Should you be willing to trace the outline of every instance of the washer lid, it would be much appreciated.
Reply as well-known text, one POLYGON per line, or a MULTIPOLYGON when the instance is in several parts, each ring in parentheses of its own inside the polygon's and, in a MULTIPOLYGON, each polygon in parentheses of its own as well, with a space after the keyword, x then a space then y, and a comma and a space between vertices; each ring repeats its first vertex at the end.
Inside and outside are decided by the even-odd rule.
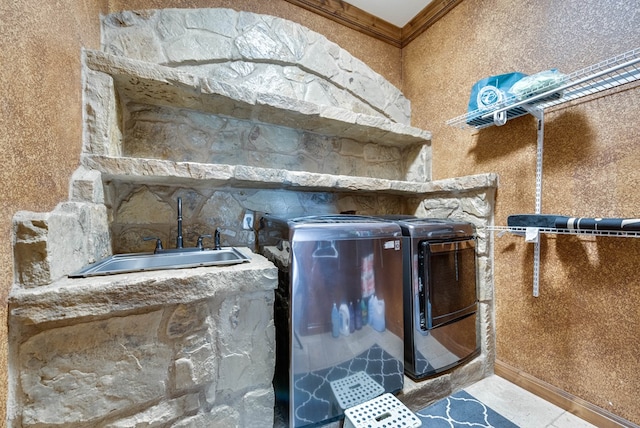
POLYGON ((472 223, 454 219, 422 218, 414 218, 412 219, 403 219, 395 221, 400 225, 404 236, 419 237, 429 239, 448 239, 473 236, 475 229, 472 223))
POLYGON ((334 214, 285 218, 265 213, 261 220, 261 231, 263 235, 279 236, 283 239, 312 241, 346 239, 398 238, 403 235, 399 224, 376 217, 344 214, 334 214))

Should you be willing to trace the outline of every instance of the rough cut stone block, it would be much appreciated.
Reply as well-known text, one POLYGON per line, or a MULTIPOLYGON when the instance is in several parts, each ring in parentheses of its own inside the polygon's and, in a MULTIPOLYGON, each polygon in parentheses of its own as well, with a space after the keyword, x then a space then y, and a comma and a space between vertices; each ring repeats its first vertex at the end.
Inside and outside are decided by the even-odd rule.
POLYGON ((273 377, 275 365, 275 332, 272 316, 268 308, 273 308, 273 293, 255 293, 251 295, 229 297, 222 303, 217 321, 220 358, 217 391, 240 391, 251 386, 269 385, 273 377))
POLYGON ((113 78, 107 74, 85 68, 84 91, 84 128, 83 153, 89 153, 114 156, 121 155, 120 142, 122 138, 118 123, 118 116, 113 78))
POLYGON ((494 295, 494 291, 492 269, 492 262, 490 257, 486 256, 479 256, 477 259, 478 283, 478 300, 488 302, 493 301, 494 295))
POLYGON ((105 428, 137 428, 141 427, 150 428, 163 427, 168 423, 181 417, 191 412, 198 410, 200 406, 198 394, 190 394, 175 399, 162 402, 130 417, 105 425, 105 428))
POLYGON ((34 335, 19 347, 17 364, 20 368, 20 386, 22 390, 23 426, 64 426, 71 423, 87 423, 105 416, 114 411, 123 411, 163 397, 167 387, 167 375, 172 353, 168 346, 158 340, 158 330, 162 317, 162 311, 92 322, 53 329, 34 335))
POLYGON ((215 380, 218 366, 218 358, 216 354, 216 350, 212 343, 204 341, 199 348, 188 351, 185 356, 175 361, 175 386, 177 390, 184 390, 213 381, 215 380))
POLYGON ((452 386, 451 390, 456 391, 465 388, 465 387, 474 383, 491 374, 492 370, 488 366, 485 357, 481 356, 476 358, 460 367, 456 370, 452 371, 450 375, 450 379, 452 386))
POLYGON ((160 41, 155 37, 156 33, 152 27, 155 25, 155 13, 148 11, 123 11, 123 12, 105 17, 102 21, 102 34, 110 33, 109 29, 117 29, 117 33, 111 41, 110 44, 112 51, 138 58, 142 60, 151 62, 162 63, 166 61, 160 41), (146 25, 150 24, 146 32, 141 33, 138 30, 140 24, 146 25))
POLYGON ((87 169, 83 167, 79 167, 73 174, 71 178, 70 189, 70 200, 74 202, 83 202, 95 204, 105 204, 104 193, 104 187, 103 185, 100 171, 87 169))
POLYGON ((403 391, 397 396, 410 410, 415 411, 419 410, 427 406, 433 402, 450 394, 453 392, 450 379, 450 374, 444 374, 439 376, 416 383, 405 376, 405 381, 403 391))
POLYGON ((208 306, 205 302, 201 302, 190 305, 182 304, 183 305, 178 305, 171 315, 167 327, 167 336, 173 339, 182 337, 188 334, 192 334, 196 331, 206 328, 205 324, 209 315, 208 306))
POLYGON ((104 205, 67 202, 58 205, 54 211, 47 213, 19 212, 13 217, 14 240, 15 282, 24 287, 34 287, 48 284, 62 277, 104 257, 111 252, 110 239, 106 209, 104 205))
POLYGON ((118 206, 118 210, 115 214, 121 223, 132 224, 143 224, 166 223, 173 222, 177 215, 177 211, 172 206, 155 195, 147 188, 143 187, 133 194, 129 196, 128 200, 124 201, 118 206))
POLYGON ((209 413, 201 414, 183 419, 171 425, 171 428, 201 428, 224 427, 240 427, 240 416, 238 411, 228 406, 219 406, 212 409, 209 413))
MULTIPOLYGON (((485 358, 487 368, 492 370, 496 357, 495 338, 495 331, 493 319, 494 310, 494 306, 493 302, 481 302, 479 305, 478 316, 480 320, 480 334, 481 344, 483 351, 483 357, 485 358)), ((489 370, 484 373, 489 375, 489 370)))
POLYGON ((481 194, 474 198, 466 198, 462 199, 462 210, 471 215, 478 218, 484 217, 485 218, 490 216, 492 211, 491 209, 492 207, 489 202, 486 194, 481 194))
POLYGON ((268 389, 260 389, 252 391, 246 394, 243 399, 243 422, 242 426, 247 427, 252 427, 256 428, 261 427, 270 428, 273 426, 274 412, 274 402, 275 398, 273 388, 268 389))

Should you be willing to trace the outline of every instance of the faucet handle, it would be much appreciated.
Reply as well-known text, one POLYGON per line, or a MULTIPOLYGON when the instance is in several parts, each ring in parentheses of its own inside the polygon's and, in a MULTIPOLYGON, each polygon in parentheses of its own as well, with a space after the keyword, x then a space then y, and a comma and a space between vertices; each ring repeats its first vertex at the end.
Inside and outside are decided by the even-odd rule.
POLYGON ((143 237, 143 240, 146 241, 155 240, 156 242, 156 244, 154 252, 162 251, 164 249, 163 246, 161 239, 158 237, 143 237))
POLYGON ((213 236, 210 234, 204 234, 199 236, 197 240, 196 248, 200 249, 204 249, 203 244, 203 238, 210 238, 213 236))

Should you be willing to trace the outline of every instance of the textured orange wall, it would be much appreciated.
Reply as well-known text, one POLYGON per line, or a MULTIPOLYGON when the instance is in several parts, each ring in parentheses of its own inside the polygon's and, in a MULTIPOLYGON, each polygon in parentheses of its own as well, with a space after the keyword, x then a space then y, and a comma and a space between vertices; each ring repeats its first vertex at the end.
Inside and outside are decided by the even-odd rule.
MULTIPOLYGON (((472 132, 445 126, 445 121, 466 112, 471 86, 480 78, 517 70, 530 74, 553 67, 565 72, 572 72, 640 46, 640 2, 624 0, 541 0, 530 3, 516 0, 466 0, 403 50, 404 93, 413 103, 413 125, 433 131, 433 179, 487 172, 499 173, 495 225, 505 225, 508 214, 535 212, 536 123, 532 116, 516 119, 503 126, 472 132)), ((497 359, 634 422, 640 423, 637 393, 640 383, 640 239, 545 235, 542 242, 540 297, 532 298, 533 246, 514 236, 495 237, 495 269, 497 359)), ((566 215, 640 217, 639 168, 640 88, 636 87, 573 106, 546 111, 542 212, 566 215)))
POLYGON ((11 220, 15 212, 21 210, 48 211, 67 198, 70 174, 77 168, 81 146, 81 75, 80 56, 82 47, 99 48, 99 18, 101 1, 91 0, 63 0, 55 2, 24 0, 19 2, 3 2, 0 8, 0 86, 2 93, 0 100, 0 204, 0 404, 0 426, 4 426, 5 420, 7 350, 6 301, 13 279, 13 263, 11 241, 11 220))

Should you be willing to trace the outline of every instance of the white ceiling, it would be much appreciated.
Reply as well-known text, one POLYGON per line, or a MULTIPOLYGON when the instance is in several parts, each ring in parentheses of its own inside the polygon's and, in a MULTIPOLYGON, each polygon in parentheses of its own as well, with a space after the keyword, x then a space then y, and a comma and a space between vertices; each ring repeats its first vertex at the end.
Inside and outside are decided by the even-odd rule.
POLYGON ((345 2, 365 11, 398 27, 402 28, 413 18, 427 6, 433 0, 344 0, 345 2))

